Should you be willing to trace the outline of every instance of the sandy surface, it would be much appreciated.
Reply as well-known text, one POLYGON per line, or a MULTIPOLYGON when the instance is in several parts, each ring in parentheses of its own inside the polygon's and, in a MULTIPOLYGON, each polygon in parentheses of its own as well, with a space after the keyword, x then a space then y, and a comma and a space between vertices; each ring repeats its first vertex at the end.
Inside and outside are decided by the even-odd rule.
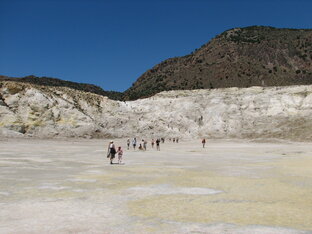
MULTIPOLYGON (((101 140, 14 140, 0 140, 0 233, 245 233, 312 233, 312 143, 258 143, 243 141, 220 140, 208 141, 206 148, 201 148, 200 141, 173 143, 167 142, 161 146, 161 151, 149 149, 145 152, 125 150, 124 165, 109 165, 106 156, 107 141, 101 140)), ((124 141, 117 140, 116 145, 125 145, 124 141)))

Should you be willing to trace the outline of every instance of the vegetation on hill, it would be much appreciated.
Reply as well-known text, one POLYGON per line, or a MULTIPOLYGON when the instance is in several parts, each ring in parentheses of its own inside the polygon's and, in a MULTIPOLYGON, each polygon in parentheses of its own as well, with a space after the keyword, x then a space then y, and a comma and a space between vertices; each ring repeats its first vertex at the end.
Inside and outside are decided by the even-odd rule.
POLYGON ((125 91, 125 99, 133 100, 138 98, 150 96, 161 91, 167 90, 190 89, 207 89, 231 87, 270 86, 301 85, 312 84, 312 30, 294 29, 280 29, 271 27, 255 26, 243 28, 237 28, 226 31, 219 35, 203 46, 192 53, 186 56, 167 59, 144 73, 129 89, 125 91))
POLYGON ((101 87, 91 84, 80 83, 62 80, 61 79, 45 77, 37 77, 32 75, 21 78, 15 78, 4 76, 0 76, 0 81, 14 81, 33 84, 38 85, 47 86, 62 87, 66 87, 78 90, 92 93, 104 96, 108 96, 110 99, 117 100, 121 100, 123 95, 121 92, 111 91, 104 91, 101 87))
POLYGON ((147 71, 138 78, 129 89, 124 92, 105 91, 101 88, 97 86, 89 84, 84 84, 61 80, 53 78, 29 76, 22 78, 18 78, 0 77, 0 80, 11 80, 49 86, 62 86, 102 95, 107 96, 112 99, 119 100, 133 100, 151 96, 159 92, 169 90, 209 89, 231 87, 270 86, 301 85, 312 84, 312 29, 281 29, 272 27, 258 26, 253 26, 244 28, 235 28, 222 33, 190 54, 182 57, 177 57, 168 59, 155 66, 147 71))

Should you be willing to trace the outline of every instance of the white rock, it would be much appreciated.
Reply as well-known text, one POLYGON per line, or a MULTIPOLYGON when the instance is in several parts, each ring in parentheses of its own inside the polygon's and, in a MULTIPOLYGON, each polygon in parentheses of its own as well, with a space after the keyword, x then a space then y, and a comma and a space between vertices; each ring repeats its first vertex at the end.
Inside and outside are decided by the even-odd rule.
MULTIPOLYGON (((0 107, 0 127, 2 136, 12 136, 12 131, 19 135, 21 131, 28 135, 39 137, 83 137, 92 136, 125 137, 137 136, 152 137, 178 137, 182 138, 197 137, 267 137, 290 138, 297 140, 303 140, 312 139, 312 123, 312 86, 268 87, 235 88, 208 90, 187 90, 162 92, 150 98, 126 102, 114 101, 102 96, 61 87, 45 87, 44 91, 35 85, 28 85, 26 89, 16 94, 10 94, 6 86, 11 82, 3 82, 0 93, 4 99, 4 103, 0 107)), ((13 83, 17 86, 21 83, 13 83)))

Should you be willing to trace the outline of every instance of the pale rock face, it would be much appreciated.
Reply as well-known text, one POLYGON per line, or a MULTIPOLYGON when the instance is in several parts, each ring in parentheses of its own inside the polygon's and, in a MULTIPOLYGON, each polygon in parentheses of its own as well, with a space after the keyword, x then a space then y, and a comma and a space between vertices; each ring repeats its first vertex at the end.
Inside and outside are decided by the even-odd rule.
POLYGON ((233 88, 211 90, 173 91, 163 92, 149 98, 133 101, 124 102, 111 100, 106 97, 62 87, 47 87, 11 82, 2 82, 0 87, 0 136, 5 137, 27 136, 42 137, 145 137, 153 138, 162 137, 196 138, 200 137, 217 138, 279 138, 297 140, 312 140, 312 86, 270 87, 233 88))

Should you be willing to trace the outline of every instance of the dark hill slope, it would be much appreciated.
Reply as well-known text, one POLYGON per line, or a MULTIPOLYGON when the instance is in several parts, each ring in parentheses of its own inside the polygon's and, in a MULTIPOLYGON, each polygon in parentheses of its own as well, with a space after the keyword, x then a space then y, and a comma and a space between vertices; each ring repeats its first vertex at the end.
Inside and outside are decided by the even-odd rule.
POLYGON ((312 84, 312 29, 280 29, 271 27, 255 26, 250 27, 231 29, 217 36, 209 42, 189 55, 168 59, 147 71, 127 90, 123 93, 111 91, 105 91, 100 87, 90 84, 85 84, 61 80, 54 78, 29 76, 21 78, 13 78, 4 76, 0 76, 0 81, 8 80, 48 86, 61 86, 102 95, 117 100, 131 100, 151 96, 159 92, 167 90, 237 87, 264 86, 304 85, 312 84))
POLYGON ((148 70, 134 83, 132 87, 125 91, 124 98, 129 100, 150 96, 161 91, 167 90, 186 89, 219 88, 230 87, 248 87, 257 85, 274 86, 299 85, 312 84, 312 30, 290 29, 280 29, 271 27, 254 26, 245 28, 238 28, 226 31, 213 39, 191 54, 183 57, 170 58, 148 70))

